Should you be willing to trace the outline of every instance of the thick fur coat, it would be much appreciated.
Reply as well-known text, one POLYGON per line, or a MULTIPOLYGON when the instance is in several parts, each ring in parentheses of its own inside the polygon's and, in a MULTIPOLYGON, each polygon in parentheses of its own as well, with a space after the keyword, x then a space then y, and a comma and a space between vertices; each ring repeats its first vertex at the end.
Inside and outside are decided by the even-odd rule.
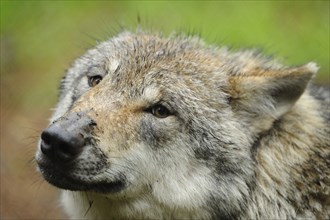
POLYGON ((61 204, 70 218, 75 219, 292 219, 297 218, 330 219, 330 128, 329 91, 310 84, 318 69, 315 63, 294 67, 287 67, 252 50, 235 51, 206 45, 199 38, 178 36, 163 37, 159 35, 145 32, 125 32, 100 44, 75 61, 62 80, 59 100, 49 126, 43 133, 36 156, 40 172, 48 182, 62 189, 61 204))

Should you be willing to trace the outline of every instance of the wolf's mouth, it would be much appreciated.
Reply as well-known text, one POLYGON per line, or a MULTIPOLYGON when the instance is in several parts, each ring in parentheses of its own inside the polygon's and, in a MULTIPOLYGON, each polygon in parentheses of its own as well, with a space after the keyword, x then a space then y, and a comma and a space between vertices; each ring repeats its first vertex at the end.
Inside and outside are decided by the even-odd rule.
POLYGON ((125 188, 126 182, 123 177, 110 181, 102 181, 104 180, 97 181, 93 181, 91 177, 86 176, 80 177, 80 175, 72 175, 62 170, 66 170, 65 168, 61 168, 54 166, 50 166, 42 163, 38 163, 40 171, 46 181, 55 186, 62 189, 74 191, 91 191, 99 193, 113 193, 118 192, 125 188))

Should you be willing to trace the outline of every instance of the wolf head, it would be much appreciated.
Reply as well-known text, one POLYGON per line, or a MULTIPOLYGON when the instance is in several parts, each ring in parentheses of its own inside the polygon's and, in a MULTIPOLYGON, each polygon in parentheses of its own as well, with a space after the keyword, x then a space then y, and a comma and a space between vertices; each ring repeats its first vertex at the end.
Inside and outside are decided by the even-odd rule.
POLYGON ((304 91, 309 81, 318 68, 314 63, 292 68, 284 67, 272 60, 262 57, 254 51, 243 51, 231 52, 224 48, 207 47, 200 39, 175 36, 164 38, 155 34, 125 32, 97 46, 75 61, 62 80, 59 101, 52 117, 50 126, 42 133, 40 145, 36 157, 40 171, 48 182, 63 189, 95 193, 112 201, 133 200, 140 198, 152 198, 153 202, 172 212, 199 212, 202 218, 214 215, 230 218, 245 208, 254 179, 254 169, 253 146, 259 135, 269 129, 275 121, 288 112, 304 91))

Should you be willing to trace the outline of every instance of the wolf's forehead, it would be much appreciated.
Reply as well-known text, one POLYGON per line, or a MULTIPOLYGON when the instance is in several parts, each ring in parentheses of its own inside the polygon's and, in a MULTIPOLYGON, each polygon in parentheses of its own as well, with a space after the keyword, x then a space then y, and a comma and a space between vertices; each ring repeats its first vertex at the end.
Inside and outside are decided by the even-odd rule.
MULTIPOLYGON (((221 78, 220 83, 226 77, 222 69, 224 60, 224 57, 219 55, 215 50, 208 47, 200 40, 191 38, 173 37, 164 38, 157 35, 139 34, 124 34, 113 38, 100 44, 95 48, 89 51, 82 61, 88 66, 93 65, 103 69, 107 76, 103 79, 114 89, 123 89, 136 90, 138 86, 143 88, 153 84, 160 84, 164 86, 169 87, 180 84, 180 87, 189 84, 192 90, 195 83, 202 87, 205 84, 209 84, 221 78)), ((90 68, 86 68, 81 72, 85 71, 90 68)), ((94 75, 92 72, 88 75, 94 75)))
POLYGON ((106 61, 110 61, 110 67, 114 58, 121 61, 119 62, 127 67, 143 69, 157 64, 161 65, 173 61, 178 62, 183 59, 190 60, 197 62, 202 62, 207 56, 211 55, 211 53, 201 40, 192 38, 176 37, 171 37, 165 38, 158 35, 140 34, 130 34, 122 34, 98 45, 95 49, 95 53, 100 53, 102 58, 106 61))

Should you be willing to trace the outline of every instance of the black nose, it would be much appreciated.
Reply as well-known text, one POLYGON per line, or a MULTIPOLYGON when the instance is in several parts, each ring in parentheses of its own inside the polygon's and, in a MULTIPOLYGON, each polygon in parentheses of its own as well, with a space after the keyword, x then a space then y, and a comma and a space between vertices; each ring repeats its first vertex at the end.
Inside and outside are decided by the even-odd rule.
POLYGON ((76 114, 76 113, 55 122, 51 125, 45 130, 41 133, 41 142, 40 149, 44 156, 51 160, 54 160, 64 162, 68 162, 73 160, 78 157, 83 150, 84 146, 86 146, 86 136, 89 137, 91 125, 96 125, 91 119, 86 117, 82 117, 82 114, 76 114))
POLYGON ((40 146, 42 153, 52 159, 57 159, 63 161, 69 161, 75 159, 80 153, 84 145, 84 139, 82 135, 76 135, 69 132, 64 129, 63 127, 53 126, 42 132, 41 137, 42 141, 40 146))

